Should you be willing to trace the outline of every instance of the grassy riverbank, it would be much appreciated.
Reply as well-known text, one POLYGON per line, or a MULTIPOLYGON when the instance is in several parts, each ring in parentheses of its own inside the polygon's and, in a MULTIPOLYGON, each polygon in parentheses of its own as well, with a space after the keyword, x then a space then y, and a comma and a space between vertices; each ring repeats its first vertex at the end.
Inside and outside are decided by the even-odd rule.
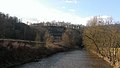
POLYGON ((23 46, 25 47, 20 46, 16 48, 14 47, 5 47, 1 45, 0 48, 0 68, 8 68, 9 66, 9 68, 12 67, 17 66, 15 65, 20 65, 25 63, 37 61, 39 59, 44 58, 51 55, 56 53, 70 50, 70 48, 67 48, 60 46, 52 44, 52 46, 47 47, 49 46, 39 47, 33 47, 23 46))

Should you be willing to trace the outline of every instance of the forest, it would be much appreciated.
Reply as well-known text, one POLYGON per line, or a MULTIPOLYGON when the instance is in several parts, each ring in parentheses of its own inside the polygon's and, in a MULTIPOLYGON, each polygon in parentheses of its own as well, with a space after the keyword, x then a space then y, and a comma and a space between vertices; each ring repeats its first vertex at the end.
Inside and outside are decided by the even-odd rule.
MULTIPOLYGON (((118 22, 113 21, 113 19, 111 18, 104 19, 99 16, 96 16, 89 20, 86 26, 72 24, 68 22, 54 22, 56 21, 48 22, 42 22, 38 23, 30 24, 29 25, 24 23, 19 19, 16 17, 9 16, 8 14, 3 14, 5 13, 0 12, 0 39, 15 39, 24 40, 35 41, 44 42, 46 43, 44 47, 42 48, 38 47, 40 46, 35 46, 34 48, 30 48, 24 47, 26 48, 10 49, 10 50, 0 44, 0 50, 1 54, 0 57, 4 57, 4 59, 2 58, 0 58, 0 64, 8 64, 8 62, 14 63, 13 62, 11 59, 12 59, 16 62, 25 62, 24 59, 26 58, 33 59, 39 58, 44 55, 45 57, 46 53, 48 55, 58 52, 65 51, 71 49, 79 48, 84 47, 84 49, 99 55, 99 56, 108 61, 113 65, 118 65, 116 64, 120 63, 120 29, 120 23, 118 22), (61 26, 65 28, 64 30, 55 30, 51 32, 54 33, 54 34, 60 32, 60 35, 58 36, 60 40, 56 43, 53 35, 49 30, 51 27, 48 26, 54 26, 61 27, 61 26), (4 53, 8 53, 7 55, 4 53), (11 56, 12 58, 8 57, 11 56), (14 54, 14 56, 11 55, 14 54), (10 59, 5 59, 8 58, 10 59), (57 31, 59 32, 56 32, 57 31), (21 51, 22 50, 24 51, 21 51), (17 52, 14 52, 15 51, 17 52), (51 53, 48 53, 49 52, 51 53), (12 54, 9 54, 10 53, 12 54), (19 53, 21 54, 18 54, 19 53)), ((4 67, 6 65, 0 65, 4 67)))
POLYGON ((76 25, 66 22, 54 22, 56 21, 48 22, 43 22, 31 24, 24 23, 19 19, 16 17, 9 16, 8 14, 3 14, 5 13, 0 12, 0 46, 0 66, 1 68, 10 67, 16 65, 21 64, 32 61, 36 61, 36 59, 42 58, 59 52, 66 51, 73 49, 78 48, 80 47, 82 43, 82 39, 83 25, 76 25), (41 42, 45 43, 44 46, 36 44, 38 43, 36 42, 41 42), (31 43, 33 40, 34 42, 31 45, 31 43), (27 42, 23 41, 26 40, 27 42), (14 41, 15 40, 17 41, 14 41), (56 41, 57 40, 59 41, 56 41))
POLYGON ((113 21, 113 19, 111 18, 104 19, 99 17, 100 16, 95 16, 94 18, 88 21, 87 25, 84 29, 83 34, 83 44, 84 44, 86 49, 95 53, 99 55, 99 56, 107 61, 113 65, 119 66, 120 59, 119 55, 120 57, 120 29, 119 31, 120 27, 120 23, 118 22, 113 21))

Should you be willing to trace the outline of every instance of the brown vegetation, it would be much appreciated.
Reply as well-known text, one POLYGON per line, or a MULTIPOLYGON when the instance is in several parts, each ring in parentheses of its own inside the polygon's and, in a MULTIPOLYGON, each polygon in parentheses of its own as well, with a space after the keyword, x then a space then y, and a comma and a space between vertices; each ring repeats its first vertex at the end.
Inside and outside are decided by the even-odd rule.
POLYGON ((77 47, 77 48, 81 46, 82 44, 82 31, 80 30, 67 29, 63 35, 62 37, 62 41, 61 41, 65 46, 69 48, 73 48, 77 47))
POLYGON ((15 40, 11 42, 4 43, 4 42, 0 40, 0 68, 4 68, 6 67, 13 66, 15 64, 19 64, 24 63, 38 59, 42 58, 47 56, 58 52, 65 51, 76 48, 80 47, 82 43, 82 25, 75 25, 67 22, 66 24, 63 20, 63 22, 54 22, 56 21, 50 22, 43 22, 35 24, 31 24, 29 25, 22 22, 16 17, 12 17, 7 14, 1 13, 0 11, 0 39, 7 39, 4 41, 8 41, 8 39, 17 39, 15 42, 15 40), (39 43, 40 42, 46 43, 44 45, 39 43), (22 41, 17 41, 19 39, 22 41), (28 40, 27 42, 24 40, 28 40), (35 42, 30 42, 33 41, 35 42))
POLYGON ((26 44, 25 46, 23 42, 23 45, 21 41, 21 43, 17 43, 15 46, 13 42, 9 42, 4 46, 2 42, 1 41, 2 44, 0 46, 0 68, 5 68, 21 64, 33 61, 37 61, 35 60, 40 59, 48 56, 58 52, 64 51, 65 50, 61 47, 57 45, 52 44, 52 43, 48 45, 50 47, 42 46, 42 47, 38 45, 37 46, 35 42, 34 45, 36 46, 26 44))
POLYGON ((88 22, 88 26, 86 26, 84 30, 84 34, 83 38, 84 42, 83 40, 85 46, 88 50, 96 52, 102 56, 106 58, 108 58, 108 60, 112 63, 110 64, 115 65, 120 59, 118 57, 118 50, 120 46, 119 43, 120 45, 120 32, 119 28, 117 24, 111 24, 113 23, 111 18, 103 20, 102 18, 98 17, 94 17, 93 19, 88 22))

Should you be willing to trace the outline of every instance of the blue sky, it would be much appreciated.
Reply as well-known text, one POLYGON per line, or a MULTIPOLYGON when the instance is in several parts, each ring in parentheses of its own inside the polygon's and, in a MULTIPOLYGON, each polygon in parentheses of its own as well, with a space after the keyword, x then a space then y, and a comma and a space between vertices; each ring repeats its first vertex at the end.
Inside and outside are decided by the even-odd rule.
POLYGON ((50 6, 62 11, 69 12, 70 9, 73 9, 75 14, 79 15, 83 17, 90 16, 102 15, 106 15, 116 17, 120 18, 118 17, 120 17, 119 13, 120 11, 120 7, 119 9, 120 5, 120 0, 54 0, 50 1, 52 0, 47 1, 49 0, 45 0, 42 2, 48 6, 50 6), (61 8, 64 7, 64 9, 61 8), (67 2, 68 1, 70 2, 67 2))
POLYGON ((120 19, 120 8, 119 10, 120 3, 119 5, 120 1, 118 0, 0 0, 0 11, 6 13, 10 14, 10 15, 19 17, 20 18, 25 22, 28 21, 33 22, 46 21, 50 21, 54 20, 59 21, 66 21, 70 22, 74 24, 81 24, 85 25, 87 21, 88 20, 92 17, 95 16, 100 15, 104 17, 108 17, 111 16, 117 21, 119 21, 120 19))

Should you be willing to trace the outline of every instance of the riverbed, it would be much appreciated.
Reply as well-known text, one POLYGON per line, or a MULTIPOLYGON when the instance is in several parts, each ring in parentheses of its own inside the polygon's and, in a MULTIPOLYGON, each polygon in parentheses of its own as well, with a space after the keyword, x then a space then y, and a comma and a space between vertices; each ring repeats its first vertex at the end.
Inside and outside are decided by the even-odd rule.
POLYGON ((37 62, 33 62, 29 63, 19 66, 15 67, 18 68, 113 68, 113 67, 109 65, 111 64, 109 64, 102 59, 98 57, 95 55, 91 54, 88 52, 84 50, 74 50, 76 51, 65 52, 56 54, 47 58, 41 59, 41 60, 37 62))

